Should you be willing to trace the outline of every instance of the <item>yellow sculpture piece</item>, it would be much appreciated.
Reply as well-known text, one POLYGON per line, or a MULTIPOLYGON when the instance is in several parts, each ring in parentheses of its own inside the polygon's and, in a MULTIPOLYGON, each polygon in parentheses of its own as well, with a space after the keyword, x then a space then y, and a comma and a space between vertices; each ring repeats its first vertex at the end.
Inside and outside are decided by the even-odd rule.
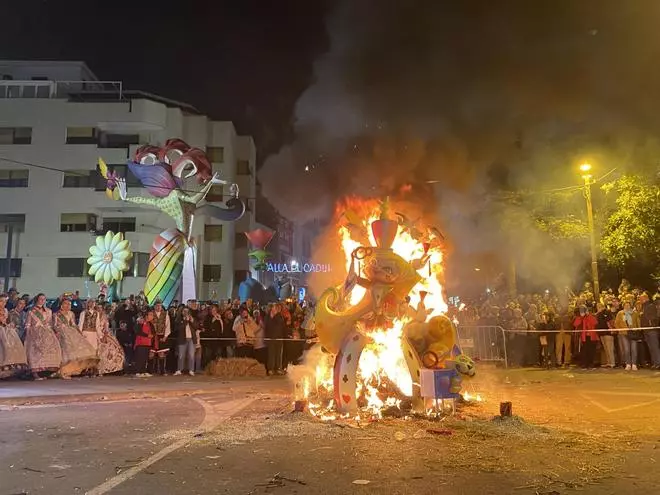
POLYGON ((363 262, 365 277, 357 277, 357 285, 366 288, 365 295, 358 304, 346 307, 342 300, 343 286, 331 288, 323 293, 317 303, 315 317, 316 332, 323 347, 331 353, 337 353, 343 340, 354 328, 357 320, 393 319, 398 315, 399 305, 421 278, 409 263, 389 249, 379 248, 359 248, 354 256, 360 256, 363 262))
POLYGON ((473 375, 474 364, 471 359, 461 353, 456 327, 446 315, 437 315, 425 323, 413 322, 408 324, 404 329, 404 333, 410 340, 426 368, 446 368, 448 361, 460 367, 459 372, 469 375, 473 375))

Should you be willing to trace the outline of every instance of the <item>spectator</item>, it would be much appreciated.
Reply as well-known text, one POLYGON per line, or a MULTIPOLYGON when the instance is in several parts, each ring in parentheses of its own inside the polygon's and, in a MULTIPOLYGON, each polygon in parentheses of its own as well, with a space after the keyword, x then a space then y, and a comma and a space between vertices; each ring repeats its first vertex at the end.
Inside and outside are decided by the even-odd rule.
POLYGON ((25 340, 25 323, 27 314, 26 309, 26 301, 22 299, 18 299, 14 308, 9 313, 9 322, 14 325, 19 336, 22 342, 25 340))
POLYGON ((658 312, 656 304, 651 302, 647 293, 640 294, 639 300, 642 304, 642 309, 640 317, 641 326, 649 329, 644 331, 644 340, 646 341, 649 351, 652 366, 655 370, 660 368, 660 352, 659 331, 653 327, 658 327, 658 312))
POLYGON ((157 299, 154 305, 154 321, 153 321, 155 332, 153 345, 154 373, 167 374, 166 365, 167 355, 169 352, 169 336, 171 332, 171 322, 168 312, 164 310, 163 305, 161 300, 157 299))
POLYGON ((581 363, 583 368, 588 369, 593 368, 598 339, 598 334, 592 330, 596 329, 598 322, 595 316, 588 311, 586 305, 579 306, 579 313, 573 321, 573 326, 575 330, 581 330, 580 339, 582 345, 581 354, 581 363))
POLYGON ((130 300, 126 300, 119 306, 115 312, 114 317, 117 326, 122 321, 124 321, 131 326, 135 321, 136 314, 130 302, 130 300))
POLYGON ((223 329, 222 338, 224 339, 221 343, 221 356, 227 358, 233 357, 235 353, 235 335, 233 328, 235 318, 230 306, 227 304, 223 316, 223 329))
POLYGON ((267 338, 272 340, 268 340, 268 360, 267 375, 278 374, 283 374, 282 364, 283 354, 283 340, 286 335, 286 323, 282 314, 282 309, 280 304, 274 304, 271 308, 269 317, 266 321, 265 329, 267 338))
POLYGON ((147 372, 149 353, 153 346, 153 341, 155 334, 155 328, 153 323, 154 317, 153 311, 149 310, 143 318, 139 318, 137 322, 137 328, 135 342, 135 366, 136 376, 141 377, 149 377, 152 375, 147 372))
POLYGON ((623 305, 623 309, 617 314, 615 321, 615 327, 618 329, 628 329, 618 333, 618 337, 622 351, 625 364, 625 370, 628 371, 632 370, 637 372, 638 356, 638 345, 642 338, 641 331, 631 329, 636 329, 640 328, 640 317, 638 312, 633 310, 630 302, 625 301, 623 305))
POLYGON ((558 327, 552 312, 545 312, 542 316, 541 321, 538 325, 539 335, 539 341, 541 348, 540 359, 539 361, 541 366, 548 367, 555 365, 555 343, 556 331, 558 327))
POLYGON ((97 311, 96 303, 93 299, 89 299, 86 303, 86 309, 81 314, 79 320, 79 328, 87 340, 96 352, 98 349, 99 341, 103 334, 103 324, 99 309, 97 311))
POLYGON ((125 358, 125 363, 124 368, 126 372, 133 367, 135 334, 134 327, 126 321, 119 321, 119 326, 116 337, 124 352, 125 358))
POLYGON ((556 362, 558 366, 566 367, 571 364, 572 356, 572 333, 569 332, 573 329, 573 319, 567 309, 560 312, 559 325, 560 330, 556 337, 555 349, 556 351, 556 362))
POLYGON ((513 312, 514 316, 511 322, 511 331, 507 333, 507 340, 508 348, 510 351, 510 363, 514 365, 521 366, 525 365, 526 355, 525 357, 528 325, 527 320, 523 317, 522 310, 516 307, 513 312))
POLYGON ((75 291, 71 297, 71 311, 74 313, 77 323, 79 322, 80 316, 84 309, 82 301, 81 302, 79 291, 75 291))
POLYGON ((188 307, 184 307, 176 324, 176 330, 178 350, 178 361, 176 375, 181 375, 186 368, 186 362, 189 375, 194 376, 195 358, 195 352, 197 341, 197 333, 198 325, 196 320, 191 313, 191 311, 188 307))
POLYGON ((8 298, 7 300, 5 310, 6 308, 8 312, 9 311, 13 310, 17 305, 19 300, 18 293, 16 288, 10 288, 8 294, 8 298))
POLYGON ((255 310, 254 315, 255 322, 257 326, 255 330, 254 349, 254 357, 259 362, 267 369, 268 349, 265 340, 265 321, 262 312, 259 310, 255 310))
POLYGON ((254 341, 257 325, 253 318, 249 314, 247 307, 241 307, 238 317, 234 320, 233 328, 236 338, 236 357, 253 358, 254 356, 254 341))
MULTIPOLYGON (((218 306, 216 305, 212 305, 205 324, 204 329, 201 334, 204 339, 222 339, 224 334, 224 322, 218 306)), ((202 344, 203 359, 203 363, 207 364, 222 356, 223 342, 220 340, 207 340, 202 344)))
POLYGON ((597 310, 596 315, 598 332, 605 356, 605 363, 602 367, 615 368, 615 357, 614 338, 612 334, 609 330, 612 326, 614 317, 609 309, 606 308, 604 304, 599 302, 596 306, 597 310))

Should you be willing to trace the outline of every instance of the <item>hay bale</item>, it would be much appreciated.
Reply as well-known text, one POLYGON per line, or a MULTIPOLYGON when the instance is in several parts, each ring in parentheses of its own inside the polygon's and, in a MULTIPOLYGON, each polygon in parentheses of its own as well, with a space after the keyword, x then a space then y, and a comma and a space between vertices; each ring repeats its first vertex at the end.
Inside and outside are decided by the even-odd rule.
POLYGON ((219 358, 208 364, 205 371, 209 375, 229 378, 236 377, 266 377, 266 372, 265 367, 255 359, 247 358, 219 358))

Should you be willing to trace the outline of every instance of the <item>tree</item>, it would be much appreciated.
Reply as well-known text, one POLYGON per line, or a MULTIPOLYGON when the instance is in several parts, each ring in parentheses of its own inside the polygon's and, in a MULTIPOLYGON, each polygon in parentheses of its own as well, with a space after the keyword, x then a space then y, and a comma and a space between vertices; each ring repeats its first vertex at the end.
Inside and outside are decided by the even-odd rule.
POLYGON ((600 242, 601 251, 610 264, 621 270, 631 261, 643 262, 653 268, 657 267, 660 261, 660 188, 656 182, 648 176, 636 175, 623 175, 618 179, 603 186, 603 190, 609 194, 616 194, 613 211, 608 215, 600 242))

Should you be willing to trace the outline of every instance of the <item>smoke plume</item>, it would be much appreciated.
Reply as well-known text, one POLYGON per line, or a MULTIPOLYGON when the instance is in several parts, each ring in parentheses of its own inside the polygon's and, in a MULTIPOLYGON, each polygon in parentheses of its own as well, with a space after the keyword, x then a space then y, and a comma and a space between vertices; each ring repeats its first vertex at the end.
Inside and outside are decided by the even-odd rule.
POLYGON ((581 159, 590 158, 601 172, 655 159, 658 145, 644 137, 657 130, 660 101, 655 92, 660 82, 660 39, 656 34, 656 21, 660 16, 660 3, 653 1, 621 2, 616 0, 467 2, 346 0, 339 2, 327 22, 331 49, 315 62, 315 80, 296 103, 294 121, 295 139, 266 160, 259 174, 265 196, 287 217, 301 221, 330 214, 337 199, 348 194, 376 196, 392 193, 408 182, 415 187, 432 182, 443 230, 461 252, 468 253, 490 249, 500 251, 505 258, 510 250, 519 250, 519 269, 538 276, 556 273, 556 266, 573 275, 582 261, 584 245, 569 245, 560 253, 543 251, 548 241, 534 232, 523 213, 512 206, 511 215, 519 218, 520 236, 502 236, 501 215, 495 216, 490 196, 498 190, 539 190, 576 184, 580 180, 575 169, 581 159))

